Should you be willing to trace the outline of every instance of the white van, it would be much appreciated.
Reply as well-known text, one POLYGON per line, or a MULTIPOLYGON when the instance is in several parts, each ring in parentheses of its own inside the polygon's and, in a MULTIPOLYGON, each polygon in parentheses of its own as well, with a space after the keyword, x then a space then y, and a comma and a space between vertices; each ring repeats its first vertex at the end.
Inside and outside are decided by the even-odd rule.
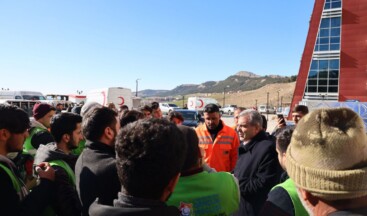
POLYGON ((45 96, 40 92, 34 91, 14 91, 4 90, 0 90, 0 99, 10 99, 29 100, 46 100, 45 96))
POLYGON ((132 96, 131 89, 120 87, 107 87, 109 88, 105 88, 92 90, 87 94, 86 99, 86 103, 91 102, 96 102, 104 106, 108 106, 109 103, 114 103, 117 110, 121 105, 127 105, 131 110, 132 106, 132 96))
POLYGON ((188 103, 187 103, 189 111, 190 110, 195 110, 200 112, 201 114, 204 110, 204 107, 208 104, 214 103, 213 104, 219 105, 217 101, 218 100, 212 99, 214 98, 197 97, 189 97, 188 99, 188 103))

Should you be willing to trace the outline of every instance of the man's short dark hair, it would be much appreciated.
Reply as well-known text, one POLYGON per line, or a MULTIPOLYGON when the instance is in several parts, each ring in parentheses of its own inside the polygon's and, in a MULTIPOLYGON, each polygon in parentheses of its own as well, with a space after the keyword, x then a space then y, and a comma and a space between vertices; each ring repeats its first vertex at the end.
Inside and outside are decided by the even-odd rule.
POLYGON ((267 130, 267 122, 268 124, 266 117, 263 115, 261 115, 262 119, 262 128, 265 130, 267 130))
POLYGON ((176 118, 183 122, 184 120, 184 119, 181 113, 176 111, 171 111, 170 113, 169 111, 168 117, 167 117, 169 121, 172 121, 174 117, 175 118, 176 118))
POLYGON ((209 113, 213 113, 218 112, 219 114, 219 108, 216 104, 210 103, 212 104, 207 104, 204 108, 204 112, 209 113))
POLYGON ((121 129, 117 137, 115 147, 117 155, 116 161, 119 178, 123 188, 127 195, 142 198, 156 200, 160 199, 164 190, 169 183, 180 171, 184 162, 186 153, 186 144, 184 140, 184 136, 175 124, 171 123, 164 119, 157 119, 153 118, 148 120, 140 120, 130 124, 121 129))
POLYGON ((294 129, 293 127, 285 127, 284 129, 283 127, 276 137, 276 144, 278 148, 278 149, 281 153, 285 153, 290 143, 291 139, 294 129))
POLYGON ((78 123, 82 123, 82 118, 80 115, 73 113, 61 113, 52 117, 50 125, 50 131, 52 135, 57 143, 61 141, 64 134, 68 134, 71 135, 76 128, 78 123))
POLYGON ((182 168, 182 172, 190 169, 198 165, 199 159, 201 156, 199 145, 198 137, 194 129, 191 129, 193 128, 182 125, 178 125, 177 127, 179 128, 184 135, 185 136, 185 140, 187 144, 187 150, 185 162, 182 168))
POLYGON ((123 127, 130 123, 134 122, 140 119, 142 119, 144 118, 144 114, 143 113, 136 110, 131 110, 124 113, 120 120, 120 126, 123 127))
POLYGON ((105 107, 97 107, 90 111, 86 113, 86 114, 83 118, 82 126, 83 134, 85 137, 87 139, 94 142, 98 141, 102 136, 104 132, 105 128, 110 127, 114 129, 117 121, 116 116, 117 118, 117 113, 113 110, 109 108, 105 107))
POLYGON ((28 129, 30 128, 30 121, 27 113, 23 110, 16 106, 12 105, 0 104, 0 129, 6 129, 11 133, 18 134, 23 133, 28 129))
POLYGON ((308 107, 304 105, 298 105, 296 106, 295 106, 292 112, 292 113, 296 112, 300 112, 304 115, 308 114, 309 112, 308 107))
POLYGON ((151 105, 151 109, 154 110, 158 109, 159 107, 159 103, 157 102, 152 102, 151 105))
POLYGON ((150 112, 151 114, 152 112, 152 108, 150 106, 146 105, 140 108, 140 110, 141 112, 146 111, 150 112))

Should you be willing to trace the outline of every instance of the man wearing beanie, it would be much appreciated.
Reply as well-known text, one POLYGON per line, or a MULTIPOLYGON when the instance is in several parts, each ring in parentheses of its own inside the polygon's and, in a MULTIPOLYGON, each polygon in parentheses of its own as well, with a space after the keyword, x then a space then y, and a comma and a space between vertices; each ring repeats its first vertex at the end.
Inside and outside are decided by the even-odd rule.
POLYGON ((32 175, 33 171, 32 169, 34 157, 38 148, 42 144, 46 144, 54 141, 54 140, 51 134, 48 130, 50 126, 51 119, 55 114, 56 109, 50 105, 45 103, 39 103, 34 105, 33 110, 33 115, 34 119, 31 122, 31 127, 29 131, 29 135, 26 139, 23 148, 23 152, 22 159, 18 163, 19 166, 24 167, 24 173, 23 174, 28 188, 32 188, 35 184, 35 180, 32 175))
POLYGON ((316 110, 301 119, 296 128, 292 136, 291 142, 286 153, 287 160, 286 165, 289 176, 294 182, 298 189, 301 200, 304 201, 304 205, 312 215, 328 215, 332 216, 341 215, 367 215, 367 142, 363 120, 357 114, 351 110, 346 108, 339 108, 335 109, 322 109, 316 110))

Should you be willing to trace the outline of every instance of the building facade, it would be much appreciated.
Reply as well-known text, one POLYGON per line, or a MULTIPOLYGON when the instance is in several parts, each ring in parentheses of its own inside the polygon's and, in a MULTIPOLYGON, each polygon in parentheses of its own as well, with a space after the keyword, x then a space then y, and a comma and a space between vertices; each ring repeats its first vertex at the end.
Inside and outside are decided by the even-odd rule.
POLYGON ((293 107, 303 101, 342 101, 355 100, 363 102, 367 102, 367 0, 316 0, 310 22, 309 29, 299 71, 291 106, 293 107))

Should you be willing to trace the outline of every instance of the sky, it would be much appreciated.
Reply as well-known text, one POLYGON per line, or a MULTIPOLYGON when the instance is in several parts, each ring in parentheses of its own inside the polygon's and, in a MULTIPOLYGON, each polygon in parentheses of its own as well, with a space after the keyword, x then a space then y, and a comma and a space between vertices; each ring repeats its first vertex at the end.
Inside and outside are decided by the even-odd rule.
POLYGON ((306 39, 314 1, 310 0, 255 1, 251 0, 65 0, 61 1, 51 0, 14 1, 0 0, 0 89, 40 91, 45 94, 75 94, 81 90, 84 94, 93 89, 108 87, 125 87, 135 91, 137 78, 139 90, 150 89, 161 89, 170 90, 181 84, 198 84, 208 81, 220 81, 240 71, 249 71, 259 75, 267 75, 274 74, 288 76, 297 75, 306 39))

